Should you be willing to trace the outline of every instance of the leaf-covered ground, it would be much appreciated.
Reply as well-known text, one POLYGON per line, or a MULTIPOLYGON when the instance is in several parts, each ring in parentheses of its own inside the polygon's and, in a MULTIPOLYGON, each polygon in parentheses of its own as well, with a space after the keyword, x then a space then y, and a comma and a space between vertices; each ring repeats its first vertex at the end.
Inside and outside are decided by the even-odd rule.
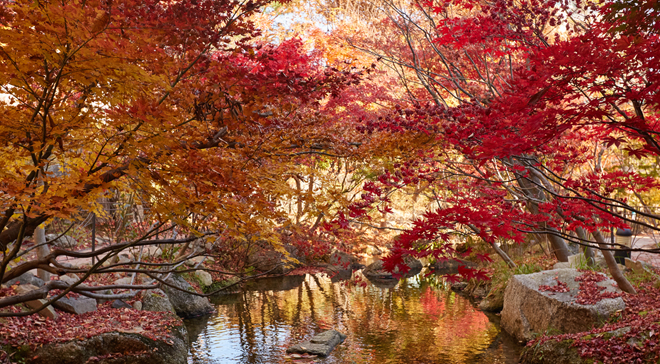
MULTIPOLYGON (((532 349, 549 341, 570 341, 572 346, 585 361, 591 360, 595 362, 608 363, 657 363, 660 358, 660 290, 658 280, 651 274, 646 274, 642 277, 633 275, 628 278, 636 283, 638 295, 622 294, 626 307, 623 311, 616 313, 612 319, 601 327, 592 329, 591 331, 571 334, 551 335, 543 335, 536 339, 528 342, 527 347, 532 349)), ((593 303, 609 297, 593 287, 596 283, 591 274, 584 274, 585 279, 581 282, 581 291, 578 297, 585 304, 593 303)))
MULTIPOLYGON (((0 347, 22 347, 26 345, 32 350, 49 343, 59 343, 77 339, 86 339, 96 335, 111 332, 120 332, 137 333, 154 340, 160 340, 168 343, 170 339, 171 327, 181 324, 177 317, 165 312, 140 311, 126 308, 120 309, 110 308, 110 302, 98 305, 98 311, 77 315, 59 312, 59 316, 56 320, 46 319, 35 314, 21 317, 9 317, 0 319, 0 347)), ((0 289, 0 296, 12 293, 12 287, 0 289)), ((7 353, 0 350, 0 362, 5 359, 7 353)))

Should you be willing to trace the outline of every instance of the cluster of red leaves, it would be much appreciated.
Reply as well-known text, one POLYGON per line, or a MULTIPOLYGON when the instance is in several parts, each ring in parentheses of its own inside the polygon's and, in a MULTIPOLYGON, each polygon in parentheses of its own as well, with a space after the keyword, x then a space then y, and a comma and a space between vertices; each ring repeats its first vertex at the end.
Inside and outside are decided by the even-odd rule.
POLYGON ((621 297, 623 293, 609 292, 602 292, 606 288, 596 285, 607 278, 603 275, 592 271, 588 271, 583 271, 583 274, 575 278, 575 280, 580 282, 579 288, 580 288, 579 292, 576 298, 576 303, 583 305, 592 305, 606 298, 612 298, 621 297))
POLYGON ((10 345, 14 347, 28 345, 34 350, 39 346, 51 343, 59 343, 77 339, 86 339, 96 335, 114 331, 138 333, 153 340, 163 340, 167 342, 170 336, 170 327, 180 324, 178 318, 168 313, 162 312, 140 311, 132 309, 114 309, 108 303, 98 306, 98 311, 77 315, 61 313, 57 319, 53 320, 43 318, 35 314, 21 317, 9 317, 0 322, 0 345, 10 345))
POLYGON ((597 362, 607 363, 636 363, 657 362, 660 358, 660 315, 660 289, 656 288, 653 282, 641 284, 636 295, 624 294, 622 297, 626 304, 625 310, 615 315, 615 319, 599 328, 595 328, 587 332, 550 336, 544 335, 527 343, 530 348, 543 344, 548 341, 556 341, 573 340, 572 347, 577 348, 578 352, 583 359, 591 359, 597 362), (614 330, 620 330, 617 334, 613 335, 614 330))
POLYGON ((569 292, 570 290, 565 282, 560 281, 557 276, 555 277, 557 284, 553 286, 543 285, 539 286, 539 291, 546 291, 553 292, 550 294, 558 293, 569 292))

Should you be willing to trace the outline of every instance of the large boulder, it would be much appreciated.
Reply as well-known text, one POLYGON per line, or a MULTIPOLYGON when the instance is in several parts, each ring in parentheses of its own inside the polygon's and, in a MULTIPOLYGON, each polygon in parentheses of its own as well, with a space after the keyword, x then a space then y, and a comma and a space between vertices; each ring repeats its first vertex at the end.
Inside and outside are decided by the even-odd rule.
POLYGON ((388 272, 383 269, 383 260, 378 260, 374 262, 365 268, 362 273, 366 277, 371 280, 394 279, 393 273, 396 274, 401 275, 404 277, 410 277, 415 275, 419 273, 423 268, 422 264, 419 260, 409 257, 404 258, 405 263, 410 269, 407 273, 403 274, 401 272, 397 267, 394 272, 388 272))
POLYGON ((14 284, 23 285, 33 285, 37 287, 40 287, 44 285, 44 281, 36 276, 29 272, 27 272, 5 283, 7 286, 16 285, 14 284))
POLYGON ((29 363, 36 364, 73 364, 84 363, 109 364, 187 364, 188 338, 184 325, 172 327, 167 339, 155 340, 139 333, 111 332, 102 334, 83 340, 77 339, 62 343, 47 344, 28 354, 29 363))
POLYGON ((210 273, 207 272, 202 270, 198 270, 196 271, 195 272, 195 277, 198 279, 202 286, 211 286, 213 283, 213 278, 210 273))
MULTIPOLYGON (((52 306, 46 306, 46 307, 37 312, 40 316, 51 319, 55 319, 60 317, 52 306)), ((36 300, 27 301, 23 304, 31 310, 35 310, 42 306, 49 301, 45 299, 34 299, 36 300)), ((22 295, 27 294, 34 290, 39 288, 35 286, 30 284, 26 284, 24 285, 20 285, 16 287, 15 291, 18 295, 22 295)))
POLYGON ((97 309, 97 303, 96 299, 82 296, 75 298, 69 298, 65 297, 61 298, 53 303, 56 308, 63 311, 74 314, 83 314, 81 313, 96 311, 97 309))
POLYGON ((142 293, 142 310, 146 311, 165 312, 169 312, 176 313, 169 299, 165 293, 159 289, 154 290, 149 290, 142 293))
POLYGON ((50 241, 53 246, 63 249, 70 250, 75 248, 79 244, 72 236, 64 235, 58 238, 59 235, 55 234, 47 234, 45 237, 47 241, 50 241))
POLYGON ((291 270, 290 264, 286 262, 282 253, 272 250, 265 250, 249 255, 248 264, 260 272, 269 272, 272 274, 284 274, 291 270))
POLYGON ((178 315, 184 318, 197 317, 212 313, 214 309, 207 298, 192 294, 186 292, 195 292, 194 288, 184 279, 179 274, 173 274, 166 282, 180 289, 177 289, 163 284, 163 289, 167 295, 174 309, 178 315))
MULTIPOLYGON (((584 305, 576 303, 576 297, 579 292, 579 283, 574 280, 583 273, 573 269, 558 269, 523 275, 515 275, 510 279, 505 291, 503 309, 501 313, 501 322, 502 328, 518 340, 524 342, 529 341, 535 333, 540 333, 550 329, 557 330, 564 333, 573 333, 587 331, 609 318, 612 313, 625 308, 625 302, 620 298, 605 298, 592 305, 584 305), (568 290, 567 292, 556 292, 539 290, 539 286, 556 286, 558 281, 565 283, 568 290)), ((620 292, 612 279, 606 279, 596 284, 605 288, 604 292, 620 292)))

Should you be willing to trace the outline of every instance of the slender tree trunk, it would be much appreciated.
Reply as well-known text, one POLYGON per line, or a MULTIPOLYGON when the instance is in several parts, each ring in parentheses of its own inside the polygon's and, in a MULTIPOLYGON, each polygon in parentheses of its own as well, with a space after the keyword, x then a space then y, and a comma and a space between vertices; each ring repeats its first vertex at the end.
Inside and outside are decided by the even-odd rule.
MULTIPOLYGON (((594 266, 595 264, 595 256, 594 252, 592 248, 588 246, 584 246, 583 249, 584 254, 586 258, 588 266, 594 266)), ((583 228, 578 228, 577 227, 576 232, 578 236, 583 242, 588 241, 586 233, 583 228)))
MULTIPOLYGON (((620 289, 628 293, 633 294, 637 293, 635 289, 629 281, 625 277, 622 273, 618 266, 615 259, 610 250, 601 250, 604 256, 610 272, 613 278, 617 283, 620 289)), ((605 249, 609 247, 605 240, 600 231, 597 230, 592 233, 595 239, 601 249, 605 249)))
POLYGON ((492 244, 491 244, 493 248, 496 252, 507 264, 510 268, 517 268, 517 266, 513 260, 500 248, 498 243, 494 243, 492 244))
MULTIPOLYGON (((45 234, 45 230, 43 225, 39 225, 35 231, 35 245, 41 245, 37 250, 37 258, 42 259, 46 257, 50 252, 48 245, 44 244, 46 241, 45 234)), ((41 279, 46 283, 50 282, 50 273, 46 271, 41 269, 37 269, 37 276, 41 279)))

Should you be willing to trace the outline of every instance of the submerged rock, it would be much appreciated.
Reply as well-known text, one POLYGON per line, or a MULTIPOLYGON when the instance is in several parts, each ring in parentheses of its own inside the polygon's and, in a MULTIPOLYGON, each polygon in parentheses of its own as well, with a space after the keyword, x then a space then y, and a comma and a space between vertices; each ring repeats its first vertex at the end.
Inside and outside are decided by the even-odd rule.
MULTIPOLYGON (((584 305, 576 303, 576 297, 579 292, 579 283, 574 280, 583 273, 573 269, 559 269, 524 275, 515 275, 510 279, 504 294, 504 303, 501 315, 501 324, 503 329, 520 341, 526 342, 530 340, 534 333, 540 333, 550 329, 557 330, 563 333, 575 333, 589 330, 594 326, 606 320, 615 312, 625 308, 625 304, 622 298, 605 298, 592 305, 584 305), (551 286, 557 285, 557 280, 566 284, 568 292, 539 291, 540 285, 551 286)), ((606 279, 596 285, 607 288, 602 292, 620 292, 612 279, 606 279)))
POLYGON ((303 354, 308 354, 322 356, 328 356, 332 350, 346 339, 347 336, 335 330, 329 330, 315 336, 309 341, 289 347, 286 352, 288 353, 303 354))

